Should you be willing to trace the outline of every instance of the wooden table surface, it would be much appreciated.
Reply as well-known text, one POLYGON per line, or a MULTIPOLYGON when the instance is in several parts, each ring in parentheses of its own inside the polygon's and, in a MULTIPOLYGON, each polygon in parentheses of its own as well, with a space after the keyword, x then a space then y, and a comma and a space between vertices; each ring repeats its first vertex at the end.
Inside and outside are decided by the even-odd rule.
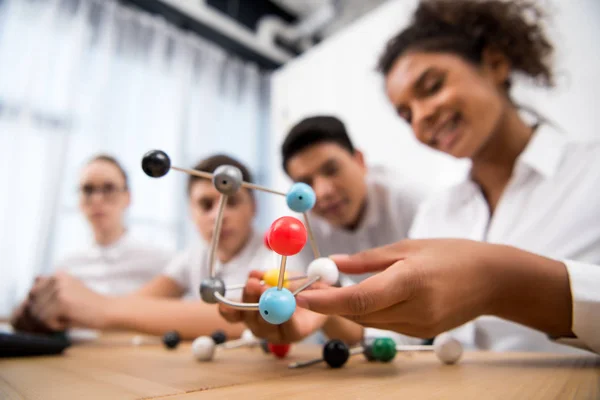
POLYGON ((600 357, 592 355, 568 355, 465 352, 460 362, 451 366, 441 364, 432 353, 399 354, 390 364, 369 363, 360 355, 352 357, 342 369, 330 369, 324 363, 301 369, 287 369, 288 362, 313 358, 320 355, 321 347, 294 346, 286 359, 282 360, 264 354, 260 348, 219 350, 212 362, 198 362, 192 356, 190 342, 184 342, 174 350, 167 350, 160 343, 132 346, 131 335, 103 335, 94 342, 75 345, 59 356, 0 360, 0 400, 33 399, 162 399, 166 400, 217 399, 294 399, 323 397, 329 399, 377 399, 382 398, 407 399, 600 399, 600 357))

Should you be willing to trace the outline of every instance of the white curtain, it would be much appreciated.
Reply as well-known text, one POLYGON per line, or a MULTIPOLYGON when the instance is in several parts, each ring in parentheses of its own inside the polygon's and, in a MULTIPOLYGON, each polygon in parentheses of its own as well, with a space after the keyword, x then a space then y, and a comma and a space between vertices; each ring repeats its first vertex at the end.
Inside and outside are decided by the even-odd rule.
MULTIPOLYGON (((76 188, 78 174, 84 162, 96 153, 105 152, 115 155, 128 171, 132 188, 133 200, 127 223, 137 237, 175 250, 198 238, 188 220, 184 184, 187 176, 174 172, 159 180, 146 177, 140 167, 142 155, 149 149, 163 149, 171 156, 174 165, 190 167, 201 158, 215 152, 226 152, 247 163, 261 184, 269 184, 267 148, 268 76, 254 65, 240 61, 203 39, 178 29, 161 19, 109 0, 0 0, 0 181, 2 185, 0 200, 0 316, 5 315, 27 291, 35 275, 50 271, 57 260, 91 241, 87 225, 78 212, 76 188)), ((261 196, 257 226, 262 230, 271 219, 265 212, 265 198, 261 196)))

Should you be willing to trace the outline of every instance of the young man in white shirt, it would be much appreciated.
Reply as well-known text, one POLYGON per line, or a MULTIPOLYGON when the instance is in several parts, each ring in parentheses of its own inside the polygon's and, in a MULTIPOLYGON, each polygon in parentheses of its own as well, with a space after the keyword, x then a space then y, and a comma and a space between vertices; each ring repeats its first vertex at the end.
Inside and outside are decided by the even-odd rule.
MULTIPOLYGON (((334 254, 354 252, 391 243, 406 238, 419 204, 425 196, 425 190, 414 182, 381 168, 368 167, 362 152, 355 148, 342 121, 335 117, 323 115, 310 117, 302 120, 291 129, 281 147, 284 169, 293 181, 305 183, 312 187, 316 195, 316 204, 309 214, 309 220, 317 245, 322 256, 334 254)), ((355 343, 364 337, 380 334, 374 330, 364 332, 361 327, 339 318, 326 318, 321 315, 300 313, 294 316, 292 321, 283 325, 278 329, 256 319, 248 313, 222 308, 223 314, 231 321, 244 320, 257 336, 262 336, 275 341, 298 341, 322 327, 326 336, 342 338, 350 343, 355 343)), ((315 258, 311 246, 305 245, 299 256, 306 267, 315 258)), ((261 289, 250 279, 246 291, 249 301, 255 300, 260 294, 261 289)), ((345 275, 340 276, 340 285, 350 285, 365 279, 369 274, 361 276, 345 275)), ((396 336, 397 341, 405 343, 421 342, 419 339, 396 336)))
MULTIPOLYGON (((80 281, 66 273, 60 273, 32 289, 30 313, 53 330, 60 330, 71 327, 82 327, 102 330, 109 329, 123 329, 158 335, 175 329, 185 340, 209 334, 218 329, 222 329, 231 337, 238 337, 245 328, 240 324, 231 324, 222 319, 215 305, 206 303, 199 299, 199 286, 202 279, 209 277, 209 249, 217 216, 220 194, 209 180, 191 176, 188 182, 189 205, 192 218, 204 242, 196 247, 185 251, 173 259, 163 272, 139 290, 127 296, 104 296, 88 289, 80 281), (193 297, 191 301, 181 300, 185 295, 193 297)), ((259 270, 278 268, 273 253, 264 246, 262 236, 254 231, 252 225, 256 210, 256 204, 252 191, 242 187, 235 195, 230 196, 224 210, 221 234, 216 254, 216 272, 227 285, 244 283, 252 269, 259 270)), ((225 164, 239 168, 245 181, 252 182, 252 178, 246 167, 232 157, 216 155, 200 162, 194 169, 212 173, 218 167, 225 164)), ((239 293, 226 291, 226 297, 239 297, 239 293)))
MULTIPOLYGON (((336 117, 323 115, 305 118, 296 124, 289 132, 281 147, 284 170, 293 181, 306 183, 315 191, 317 202, 309 213, 311 226, 320 251, 325 255, 354 252, 391 243, 407 237, 418 207, 426 194, 424 187, 397 173, 380 166, 368 166, 363 154, 351 141, 344 123, 336 117)), ((314 257, 311 248, 306 245, 301 254, 307 265, 314 257)), ((365 277, 347 276, 353 282, 359 281, 365 277)))
MULTIPOLYGON (((579 310, 596 310, 593 305, 586 305, 585 298, 597 303, 590 286, 583 284, 586 275, 596 283, 600 261, 600 156, 600 142, 581 143, 571 140, 541 116, 533 127, 524 119, 511 97, 510 89, 513 78, 518 73, 552 86, 552 69, 549 63, 552 47, 538 21, 531 23, 528 16, 544 14, 532 4, 515 1, 487 0, 457 0, 450 2, 432 0, 419 3, 414 22, 389 42, 380 61, 380 68, 385 77, 387 95, 400 116, 410 123, 416 137, 426 145, 457 158, 469 158, 473 165, 465 181, 428 200, 421 206, 410 232, 411 239, 460 238, 511 246, 556 260, 573 260, 565 264, 575 282, 572 292, 579 310)), ((572 350, 552 341, 532 323, 539 312, 549 324, 553 321, 547 313, 540 313, 540 308, 562 298, 540 301, 539 296, 562 296, 568 292, 568 281, 564 266, 555 266, 554 272, 562 273, 563 292, 542 290, 548 283, 540 277, 539 290, 530 282, 519 286, 518 279, 539 272, 534 263, 506 266, 508 275, 511 268, 533 268, 514 275, 515 293, 523 302, 510 304, 508 312, 489 315, 475 307, 470 314, 475 320, 450 332, 467 347, 495 351, 530 351, 563 352, 572 350)), ((429 276, 424 278, 459 287, 470 279, 456 262, 454 281, 448 276, 429 276)), ((590 327, 597 327, 593 321, 584 322, 585 315, 597 317, 596 311, 577 313, 575 331, 586 332, 589 340, 590 327)), ((464 322, 463 310, 460 306, 455 317, 464 322)), ((549 274, 548 279, 553 280, 552 269, 541 269, 549 274)), ((565 319, 558 314, 555 322, 564 323, 565 319)), ((472 304, 468 292, 463 301, 472 304)))

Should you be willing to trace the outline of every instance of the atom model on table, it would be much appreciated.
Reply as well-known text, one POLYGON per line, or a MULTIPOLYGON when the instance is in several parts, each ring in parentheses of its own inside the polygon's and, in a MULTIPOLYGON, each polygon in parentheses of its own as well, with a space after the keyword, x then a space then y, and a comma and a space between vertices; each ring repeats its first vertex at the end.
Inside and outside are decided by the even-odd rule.
MULTIPOLYGON (((303 183, 294 183, 287 193, 278 191, 243 181, 242 174, 238 168, 230 165, 222 165, 211 173, 172 166, 169 156, 162 150, 153 150, 146 153, 142 160, 142 169, 149 176, 155 178, 164 177, 171 169, 210 180, 216 189, 221 193, 209 255, 210 277, 202 281, 199 290, 202 301, 211 304, 221 303, 233 308, 243 310, 257 310, 266 322, 276 325, 283 324, 290 319, 296 308, 296 295, 317 281, 331 285, 336 284, 340 273, 332 259, 321 257, 310 226, 307 212, 315 206, 316 196, 311 187, 303 183), (217 275, 215 268, 216 251, 218 244, 225 205, 229 197, 235 194, 242 186, 286 197, 286 203, 291 210, 303 214, 306 226, 299 220, 290 216, 281 217, 273 222, 264 239, 265 245, 282 257, 280 268, 266 272, 261 283, 272 286, 261 295, 258 303, 246 303, 229 300, 225 296, 227 291, 244 289, 245 283, 227 286, 217 275), (308 236, 315 258, 308 267, 306 276, 288 278, 285 270, 287 257, 298 254, 306 243, 308 236), (292 293, 286 286, 291 280, 308 279, 292 293)), ((322 358, 289 364, 289 368, 300 368, 323 362, 333 368, 341 368, 352 355, 363 354, 368 361, 391 362, 399 351, 433 351, 444 364, 454 364, 462 355, 462 344, 447 335, 439 335, 431 346, 399 346, 390 338, 375 338, 372 343, 363 342, 361 346, 351 349, 343 342, 337 339, 329 340, 323 347, 322 358)), ((271 344, 257 338, 247 329, 239 340, 228 342, 222 334, 197 337, 192 344, 192 352, 198 361, 212 361, 216 349, 228 349, 246 346, 252 347, 260 345, 265 353, 271 353, 280 358, 284 358, 290 348, 290 344, 271 344)), ((168 349, 176 347, 179 341, 175 333, 168 333, 163 340, 168 349)))
MULTIPOLYGON (((303 183, 294 183, 289 191, 285 193, 243 181, 241 171, 236 167, 229 165, 222 165, 212 173, 181 168, 172 165, 169 157, 163 150, 153 150, 146 153, 142 160, 142 169, 149 177, 158 178, 164 176, 171 170, 175 170, 203 178, 211 180, 215 188, 221 193, 209 255, 210 277, 202 281, 199 290, 202 301, 211 304, 221 303, 233 308, 243 310, 257 310, 266 322, 277 325, 289 321, 296 308, 296 295, 317 281, 332 285, 338 282, 339 272, 334 262, 329 258, 321 257, 309 224, 306 212, 312 209, 316 201, 315 193, 310 186, 303 183), (277 285, 266 290, 261 296, 258 303, 246 303, 233 301, 226 298, 225 293, 229 290, 241 289, 243 285, 227 286, 216 274, 215 261, 225 205, 229 196, 233 195, 242 187, 259 190, 270 193, 285 196, 288 207, 293 211, 303 214, 306 226, 298 219, 290 216, 284 216, 274 221, 267 233, 266 242, 271 249, 282 257, 277 277, 277 285), (285 287, 286 275, 285 271, 287 257, 298 254, 306 243, 308 236, 316 259, 309 264, 306 277, 307 281, 293 292, 285 287)), ((264 278, 265 284, 273 283, 272 279, 268 281, 264 278)))

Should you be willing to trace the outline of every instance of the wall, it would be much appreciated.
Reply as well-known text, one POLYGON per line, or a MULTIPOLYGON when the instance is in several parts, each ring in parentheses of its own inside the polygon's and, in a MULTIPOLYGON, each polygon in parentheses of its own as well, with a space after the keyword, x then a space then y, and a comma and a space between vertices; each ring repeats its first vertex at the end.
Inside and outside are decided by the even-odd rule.
MULTIPOLYGON (((108 153, 120 160, 128 174, 133 199, 126 216, 126 226, 135 238, 149 245, 179 250, 200 240, 190 217, 186 191, 187 175, 175 172, 158 180, 147 177, 141 169, 141 157, 150 149, 162 149, 170 155, 174 166, 190 168, 201 159, 217 152, 231 154, 249 166, 259 184, 269 184, 269 170, 264 157, 268 141, 269 77, 255 65, 235 58, 214 44, 169 24, 163 19, 123 5, 117 0, 42 1, 0 0, 0 60, 11 60, 0 64, 0 157, 2 190, 0 203, 0 318, 6 317, 28 292, 35 276, 50 273, 75 251, 85 251, 93 240, 89 225, 79 210, 78 186, 81 167, 95 154, 108 153)), ((268 207, 260 206, 256 223, 261 230, 271 221, 268 207)))
MULTIPOLYGON (((433 188, 440 188, 451 183, 463 173, 466 164, 428 149, 416 142, 407 126, 395 116, 384 95, 382 80, 375 71, 375 63, 386 41, 407 23, 416 0, 391 0, 302 56, 288 64, 274 74, 272 84, 272 109, 271 120, 274 140, 271 144, 272 167, 274 171, 274 186, 285 189, 290 183, 282 172, 279 147, 289 127, 303 117, 316 113, 333 113, 345 121, 357 146, 362 148, 371 164, 386 164, 421 181, 430 183, 433 188)), ((559 86, 552 94, 525 86, 516 86, 516 99, 535 107, 567 129, 568 133, 579 138, 595 137, 600 118, 591 106, 595 94, 600 87, 600 78, 597 73, 600 66, 600 47, 595 43, 600 35, 600 2, 596 0, 556 0, 552 35, 557 45, 557 71, 560 77, 559 86)), ((276 212, 286 213, 285 205, 282 201, 276 212)))

